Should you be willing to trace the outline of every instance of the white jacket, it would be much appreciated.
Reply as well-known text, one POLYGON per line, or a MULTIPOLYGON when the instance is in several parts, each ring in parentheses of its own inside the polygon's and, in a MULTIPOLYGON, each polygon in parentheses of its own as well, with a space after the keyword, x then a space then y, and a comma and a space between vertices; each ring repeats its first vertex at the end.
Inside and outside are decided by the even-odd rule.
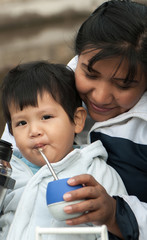
MULTIPOLYGON (((48 165, 43 166, 34 176, 28 167, 19 159, 13 156, 11 163, 13 172, 12 174, 12 178, 16 179, 16 183, 14 191, 8 193, 5 199, 4 210, 4 214, 0 220, 0 226, 2 226, 3 231, 0 235, 0 239, 15 240, 35 240, 35 230, 36 226, 43 227, 59 227, 68 226, 63 222, 57 221, 53 219, 48 210, 46 203, 46 189, 48 182, 53 180, 53 178, 47 166, 48 165), (6 239, 6 237, 8 231, 8 235, 6 239)), ((104 186, 110 195, 123 194, 127 194, 126 190, 122 181, 117 172, 106 163, 107 158, 107 154, 103 146, 99 140, 87 146, 82 149, 76 149, 67 155, 65 158, 58 162, 52 164, 55 171, 60 179, 84 173, 88 173, 94 176, 98 182, 104 186)), ((90 235, 88 235, 83 237, 86 239, 92 239, 90 235)), ((42 238, 45 239, 53 239, 53 235, 49 238, 42 238)), ((75 235, 74 237, 70 236, 70 239, 75 239, 75 235)), ((79 235, 76 239, 81 239, 79 235)), ((87 224, 83 224, 82 226, 87 226, 87 224)), ((63 239, 66 239, 64 235, 63 239)), ((61 239, 61 236, 58 238, 61 239)))

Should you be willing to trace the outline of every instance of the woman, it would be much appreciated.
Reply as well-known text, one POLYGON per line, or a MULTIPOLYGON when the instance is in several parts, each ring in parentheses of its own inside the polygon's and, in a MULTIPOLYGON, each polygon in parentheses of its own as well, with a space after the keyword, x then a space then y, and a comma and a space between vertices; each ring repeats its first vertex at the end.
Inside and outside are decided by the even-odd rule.
MULTIPOLYGON (((94 11, 88 19, 82 24, 76 37, 75 46, 77 57, 68 64, 75 70, 76 85, 81 97, 87 108, 89 115, 95 122, 88 135, 88 141, 92 142, 98 139, 102 141, 109 155, 108 163, 117 170, 124 182, 129 195, 135 195, 139 199, 132 197, 124 197, 129 204, 138 220, 140 235, 139 239, 145 239, 146 234, 147 214, 142 209, 146 210, 146 204, 138 201, 147 202, 147 162, 146 158, 147 154, 147 95, 146 91, 147 87, 147 15, 147 6, 138 3, 127 1, 111 1, 104 3, 94 11), (144 214, 144 218, 138 217, 139 212, 144 214)), ((91 203, 85 202, 85 205, 66 209, 70 212, 79 210, 80 211, 89 209, 89 213, 78 219, 70 220, 67 223, 72 225, 86 221, 95 221, 99 224, 105 223, 110 231, 121 237, 123 237, 116 231, 118 223, 124 239, 138 239, 137 225, 128 205, 121 199, 117 197, 117 215, 117 224, 115 218, 114 204, 109 203, 114 201, 104 193, 104 198, 100 200, 97 194, 100 187, 97 184, 97 191, 93 191, 95 202, 91 203), (126 213, 122 214, 122 209, 126 213), (103 214, 100 210, 103 210, 103 214)), ((94 180, 88 180, 87 176, 74 178, 76 182, 88 185, 94 185, 94 180)), ((70 200, 81 198, 80 192, 75 196, 73 191, 68 198, 70 200)), ((83 193, 82 198, 86 197, 87 193, 83 193)), ((78 135, 77 142, 82 141, 78 135)))

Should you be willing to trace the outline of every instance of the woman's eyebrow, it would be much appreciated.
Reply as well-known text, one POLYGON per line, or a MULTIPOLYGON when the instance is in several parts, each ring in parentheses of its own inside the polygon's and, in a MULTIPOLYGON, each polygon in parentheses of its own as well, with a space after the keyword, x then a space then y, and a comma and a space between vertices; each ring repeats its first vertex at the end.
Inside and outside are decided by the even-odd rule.
POLYGON ((125 81, 126 79, 125 78, 121 78, 113 76, 111 77, 115 80, 121 81, 125 81))
MULTIPOLYGON (((88 67, 89 66, 84 63, 81 64, 83 68, 89 71, 88 67)), ((91 72, 93 72, 99 74, 100 74, 100 72, 96 70, 91 67, 90 68, 91 72)))
MULTIPOLYGON (((113 77, 114 80, 116 81, 120 81, 125 82, 126 80, 126 78, 113 77)), ((138 83, 138 80, 137 79, 133 79, 133 80, 126 82, 130 84, 131 83, 138 83)))

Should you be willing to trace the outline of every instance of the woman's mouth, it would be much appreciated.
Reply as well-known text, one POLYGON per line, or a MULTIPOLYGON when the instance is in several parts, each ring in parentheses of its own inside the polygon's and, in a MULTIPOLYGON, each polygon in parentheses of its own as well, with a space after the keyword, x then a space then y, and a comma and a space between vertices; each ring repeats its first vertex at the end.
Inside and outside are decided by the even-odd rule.
POLYGON ((90 101, 90 105, 93 111, 99 113, 107 113, 111 112, 114 108, 113 106, 113 108, 109 107, 108 109, 108 107, 98 106, 91 102, 90 101))

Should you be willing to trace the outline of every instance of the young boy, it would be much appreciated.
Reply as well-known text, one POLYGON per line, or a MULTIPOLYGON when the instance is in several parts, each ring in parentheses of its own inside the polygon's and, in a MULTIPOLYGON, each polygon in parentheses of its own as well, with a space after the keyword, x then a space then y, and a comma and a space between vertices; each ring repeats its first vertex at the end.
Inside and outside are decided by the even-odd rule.
MULTIPOLYGON (((3 211, 0 221, 0 225, 2 228, 0 235, 0 239, 15 240, 35 240, 35 230, 36 226, 45 227, 60 227, 67 226, 65 222, 59 222, 52 218, 47 208, 46 201, 46 189, 48 182, 54 180, 47 166, 38 149, 42 148, 44 153, 53 167, 59 179, 86 173, 93 175, 98 182, 103 185, 110 195, 123 194, 127 194, 122 181, 119 176, 110 166, 106 164, 107 153, 99 140, 90 145, 86 146, 81 149, 73 149, 73 145, 75 134, 80 133, 83 129, 86 117, 86 112, 82 105, 81 100, 76 90, 75 83, 74 74, 72 70, 66 66, 59 64, 51 64, 45 61, 37 62, 32 62, 20 65, 10 71, 5 78, 2 85, 2 103, 4 115, 9 128, 10 133, 14 136, 17 146, 23 157, 20 159, 13 155, 11 162, 12 168, 12 178, 16 180, 15 190, 9 191, 5 199, 3 211)), ((95 236, 86 235, 83 239, 95 239, 95 236)), ((81 226, 94 226, 91 224, 84 224, 81 226)), ((86 199, 92 198, 90 192, 86 199)), ((75 236, 70 236, 70 239, 75 239, 75 236)), ((64 239, 69 238, 69 236, 63 236, 64 239)), ((53 239, 53 235, 51 235, 50 239, 53 239)), ((82 237, 76 235, 78 239, 82 237)))

